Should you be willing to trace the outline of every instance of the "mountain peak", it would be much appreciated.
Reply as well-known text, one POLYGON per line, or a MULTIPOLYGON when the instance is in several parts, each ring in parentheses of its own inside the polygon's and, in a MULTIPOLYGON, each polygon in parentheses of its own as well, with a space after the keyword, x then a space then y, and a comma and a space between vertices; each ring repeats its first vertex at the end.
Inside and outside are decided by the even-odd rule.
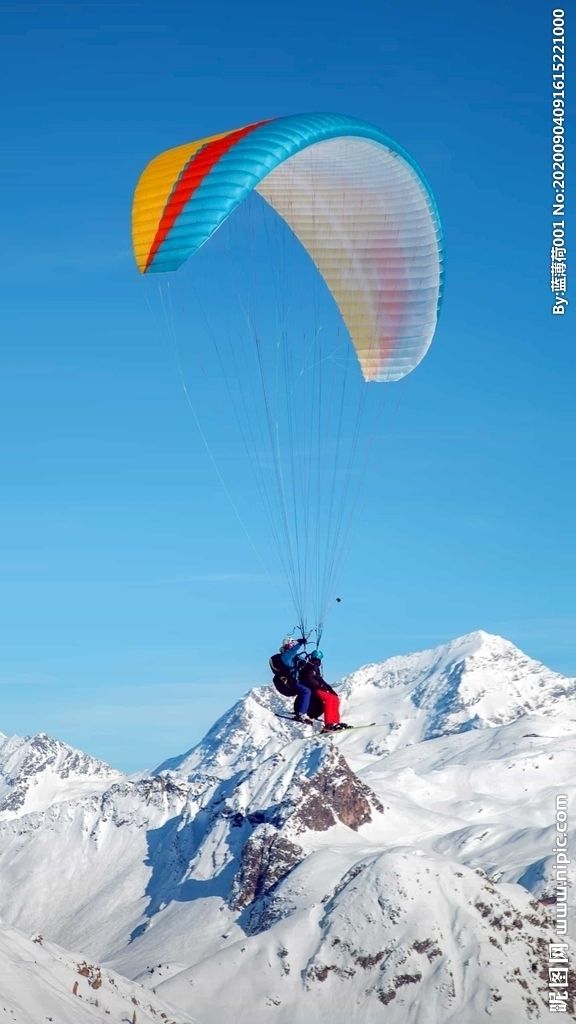
POLYGON ((500 636, 478 630, 428 650, 390 658, 382 663, 365 666, 344 680, 344 692, 349 702, 366 704, 379 691, 386 691, 379 697, 382 708, 399 732, 398 741, 413 742, 455 732, 510 723, 525 714, 549 715, 560 712, 576 694, 576 680, 564 677, 526 655, 510 641, 500 636), (403 729, 398 725, 412 719, 412 729, 403 729), (418 709, 419 715, 414 716, 414 708, 418 709))
POLYGON ((59 799, 66 799, 88 789, 105 787, 123 775, 105 763, 50 736, 43 731, 32 736, 20 737, 16 736, 0 739, 0 817, 43 809, 59 799))

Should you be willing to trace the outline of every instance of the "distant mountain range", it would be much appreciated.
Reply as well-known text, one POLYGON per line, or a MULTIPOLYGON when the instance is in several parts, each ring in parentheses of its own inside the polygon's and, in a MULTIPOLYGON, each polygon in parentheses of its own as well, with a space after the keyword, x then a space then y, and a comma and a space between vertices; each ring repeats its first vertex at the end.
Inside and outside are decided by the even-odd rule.
POLYGON ((271 687, 254 688, 218 721, 199 744, 147 774, 129 777, 47 735, 0 740, 0 939, 9 985, 0 978, 0 1005, 16 1023, 132 1020, 91 1005, 92 1017, 73 1016, 80 999, 66 989, 79 961, 129 980, 111 982, 137 995, 137 1024, 155 1019, 216 1024, 227 1018, 237 1024, 386 1023, 443 1024, 510 1024, 547 1020, 547 944, 554 940, 554 859, 556 794, 565 794, 573 807, 576 772, 576 681, 550 671, 501 638, 478 631, 435 649, 365 666, 338 683, 346 722, 378 724, 366 729, 324 736, 275 715, 290 707, 271 687), (55 1010, 39 1017, 18 997, 31 974, 37 1006, 48 989, 55 1010))

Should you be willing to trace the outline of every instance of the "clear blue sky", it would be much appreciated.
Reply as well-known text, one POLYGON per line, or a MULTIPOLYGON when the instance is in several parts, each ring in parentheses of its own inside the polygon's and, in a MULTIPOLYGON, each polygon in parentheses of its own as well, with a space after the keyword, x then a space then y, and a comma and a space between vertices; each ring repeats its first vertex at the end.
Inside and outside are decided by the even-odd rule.
POLYGON ((43 729, 129 770, 151 765, 190 746, 247 687, 268 679, 266 659, 293 618, 291 609, 267 583, 223 495, 185 404, 172 357, 151 324, 130 250, 129 220, 132 191, 144 164, 163 148, 259 119, 303 111, 339 111, 373 122, 407 149, 422 166, 436 195, 445 233, 448 272, 444 306, 433 348, 417 372, 406 379, 381 470, 370 475, 363 518, 341 580, 342 600, 323 641, 331 678, 385 657, 430 646, 477 628, 498 632, 559 671, 576 674, 574 317, 552 318, 549 279, 550 219, 550 10, 546 5, 514 3, 495 10, 483 4, 302 3, 201 5, 166 0, 135 3, 28 3, 3 5, 0 73, 5 104, 3 113, 0 404, 1 501, 0 514, 1 731, 27 733, 43 729))

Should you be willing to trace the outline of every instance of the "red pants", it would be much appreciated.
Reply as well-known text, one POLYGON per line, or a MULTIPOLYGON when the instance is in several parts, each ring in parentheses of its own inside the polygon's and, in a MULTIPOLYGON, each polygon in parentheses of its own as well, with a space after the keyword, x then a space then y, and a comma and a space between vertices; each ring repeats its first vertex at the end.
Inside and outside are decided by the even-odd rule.
POLYGON ((340 722, 339 698, 337 694, 332 693, 318 688, 315 692, 322 702, 324 707, 324 721, 326 725, 336 724, 340 722))

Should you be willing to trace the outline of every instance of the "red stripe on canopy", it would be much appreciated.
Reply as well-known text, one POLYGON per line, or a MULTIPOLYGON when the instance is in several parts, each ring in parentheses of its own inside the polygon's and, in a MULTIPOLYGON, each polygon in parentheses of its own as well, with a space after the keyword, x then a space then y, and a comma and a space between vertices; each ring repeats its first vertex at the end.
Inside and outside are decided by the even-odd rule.
POLYGON ((195 191, 219 159, 241 139, 262 125, 268 123, 270 118, 231 132, 220 139, 205 145, 190 159, 179 176, 169 197, 160 220, 152 246, 149 253, 144 272, 149 269, 160 247, 167 237, 177 219, 195 191))

